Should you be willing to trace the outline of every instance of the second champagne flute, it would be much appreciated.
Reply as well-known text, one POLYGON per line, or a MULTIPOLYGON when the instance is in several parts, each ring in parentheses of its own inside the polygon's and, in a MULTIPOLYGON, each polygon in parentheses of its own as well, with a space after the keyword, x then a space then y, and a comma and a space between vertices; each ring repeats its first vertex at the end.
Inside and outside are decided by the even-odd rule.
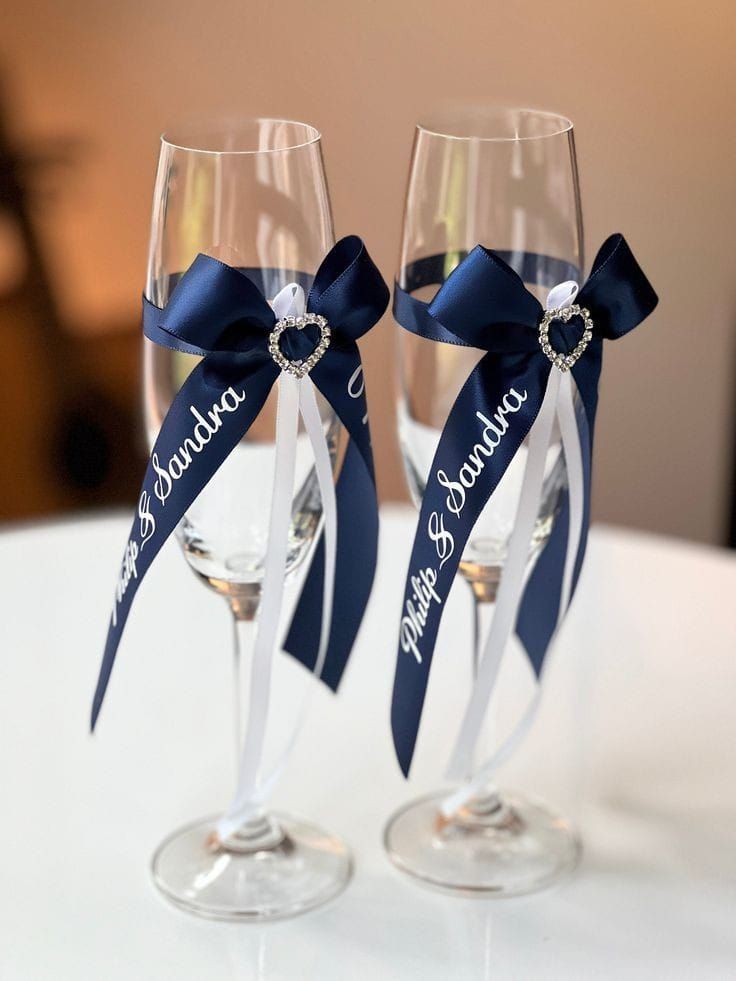
MULTIPOLYGON (((582 223, 572 124, 563 117, 540 111, 474 107, 439 112, 416 128, 405 206, 398 285, 418 300, 429 302, 453 270, 478 243, 499 253, 543 303, 554 283, 578 277, 583 263, 582 223)), ((386 851, 398 868, 435 887, 491 895, 508 895, 532 891, 546 885, 575 865, 579 843, 570 825, 546 809, 518 796, 509 797, 488 786, 448 818, 439 809, 447 794, 440 792, 405 806, 390 820, 385 832, 386 851)), ((472 348, 430 340, 398 328, 400 373, 398 403, 399 437, 409 488, 418 508, 444 424, 464 382, 484 353, 472 348)), ((518 506, 527 450, 522 446, 475 524, 458 569, 472 591, 475 617, 473 663, 475 670, 486 638, 518 506)), ((548 452, 541 502, 532 539, 529 563, 535 560, 549 538, 568 477, 558 432, 548 452)))

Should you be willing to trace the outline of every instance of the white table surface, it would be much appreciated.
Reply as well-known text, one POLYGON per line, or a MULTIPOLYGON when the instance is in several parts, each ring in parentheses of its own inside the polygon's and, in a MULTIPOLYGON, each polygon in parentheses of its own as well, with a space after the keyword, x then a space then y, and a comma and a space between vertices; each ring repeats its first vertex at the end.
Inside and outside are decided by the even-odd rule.
MULTIPOLYGON (((381 852, 381 825, 402 801, 437 784, 467 687, 469 602, 461 583, 447 607, 415 775, 408 786, 400 777, 391 751, 388 714, 401 590, 413 529, 414 513, 396 507, 385 511, 378 577, 368 614, 339 698, 320 690, 275 802, 344 835, 354 847, 357 868, 350 887, 330 905, 296 919, 257 926, 200 920, 165 904, 148 878, 148 859, 159 840, 178 825, 224 806, 232 787, 231 702, 228 615, 223 602, 195 581, 174 543, 169 543, 142 587, 127 630, 97 736, 87 735, 88 710, 104 638, 115 572, 129 523, 121 516, 17 530, 0 535, 3 611, 0 623, 0 848, 0 978, 11 979, 329 979, 696 978, 736 976, 736 615, 736 559, 723 552, 598 526, 593 531, 582 585, 556 652, 538 725, 501 780, 544 797, 575 818, 583 832, 584 856, 576 877, 545 893, 516 900, 455 899, 423 889, 394 871, 381 852)), ((500 727, 519 706, 526 680, 523 660, 512 655, 501 682, 500 727)), ((305 675, 282 659, 276 684, 286 695, 305 675)))

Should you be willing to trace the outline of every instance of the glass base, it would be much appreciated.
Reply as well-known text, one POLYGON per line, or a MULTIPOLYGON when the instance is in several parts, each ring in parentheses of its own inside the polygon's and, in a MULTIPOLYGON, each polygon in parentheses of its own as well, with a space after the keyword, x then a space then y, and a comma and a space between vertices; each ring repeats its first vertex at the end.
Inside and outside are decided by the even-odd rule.
POLYGON ((548 887, 573 871, 580 859, 581 847, 577 834, 567 821, 555 815, 542 805, 525 799, 517 794, 499 795, 495 793, 481 800, 472 801, 449 819, 444 818, 438 808, 447 792, 437 792, 408 804, 392 816, 385 828, 384 845, 389 857, 396 867, 428 886, 453 894, 503 897, 530 893, 548 887))
POLYGON ((290 917, 317 907, 334 897, 345 888, 352 874, 352 857, 346 845, 339 837, 328 834, 315 826, 285 815, 273 815, 259 823, 231 836, 221 845, 213 832, 218 818, 203 819, 178 830, 162 842, 152 858, 152 872, 154 883, 166 899, 181 908, 205 917, 217 919, 262 921, 290 917))

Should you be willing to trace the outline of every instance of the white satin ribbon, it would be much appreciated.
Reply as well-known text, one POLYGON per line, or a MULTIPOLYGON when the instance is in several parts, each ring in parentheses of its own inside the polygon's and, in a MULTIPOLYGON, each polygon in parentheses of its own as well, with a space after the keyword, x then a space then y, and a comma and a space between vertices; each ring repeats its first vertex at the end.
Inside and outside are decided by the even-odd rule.
MULTIPOLYGON (((298 379, 283 371, 278 381, 275 467, 267 550, 258 625, 252 658, 248 713, 237 787, 233 800, 215 828, 220 840, 224 840, 248 821, 260 817, 262 805, 274 788, 293 749, 308 708, 308 698, 304 699, 284 748, 267 776, 261 774, 270 699, 273 653, 276 645, 286 574, 299 418, 301 414, 313 453, 324 518, 325 568, 323 587, 323 611, 319 648, 313 672, 318 678, 323 668, 330 634, 334 588, 337 528, 336 502, 330 454, 312 383, 308 376, 298 379)), ((276 317, 301 316, 305 310, 304 290, 296 284, 289 284, 271 302, 276 317)))
MULTIPOLYGON (((330 456, 312 382, 307 376, 299 380, 300 396, 300 410, 315 458, 315 468, 321 496, 324 522, 325 564, 324 570, 322 618, 318 651, 312 672, 316 678, 320 677, 325 661, 331 628, 334 593, 337 527, 336 501, 330 456)), ((260 780, 251 797, 251 813, 268 798, 276 785, 291 755, 308 714, 314 687, 310 685, 306 689, 289 734, 279 755, 268 776, 260 780)))
MULTIPOLYGON (((487 787, 495 770, 508 759, 533 725, 541 698, 542 674, 538 680, 538 687, 522 716, 509 735, 483 764, 471 773, 475 751, 505 650, 515 627, 528 570, 528 561, 533 533, 540 505, 546 463, 555 417, 559 424, 568 475, 570 522, 558 618, 551 644, 555 639, 570 599, 575 563, 582 531, 584 499, 583 467, 574 402, 574 388, 570 372, 563 372, 553 366, 539 413, 530 431, 528 453, 516 517, 501 578, 491 627, 486 641, 473 688, 446 773, 448 780, 465 781, 459 789, 444 799, 440 807, 444 816, 449 817, 487 787)), ((573 303, 578 291, 578 284, 568 280, 551 289, 546 302, 547 309, 563 308, 573 303)))

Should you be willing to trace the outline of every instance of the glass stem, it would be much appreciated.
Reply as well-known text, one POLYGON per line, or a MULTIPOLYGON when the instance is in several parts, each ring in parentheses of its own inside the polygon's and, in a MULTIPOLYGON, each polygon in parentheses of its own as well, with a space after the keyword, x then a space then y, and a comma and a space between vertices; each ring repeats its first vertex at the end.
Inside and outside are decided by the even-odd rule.
POLYGON ((254 616, 246 617, 239 614, 232 603, 233 623, 233 722, 235 746, 235 761, 236 781, 239 774, 238 770, 243 747, 244 731, 244 706, 246 695, 243 689, 244 681, 243 677, 245 673, 243 667, 247 656, 252 649, 255 626, 254 616))
MULTIPOLYGON (((497 582, 470 582, 473 598, 473 615, 474 621, 471 681, 476 681, 485 644, 489 632, 494 610, 497 582)), ((468 778, 472 777, 473 772, 484 762, 487 754, 484 747, 492 748, 495 740, 495 728, 489 707, 479 743, 475 749, 474 758, 468 778)), ((490 783, 469 806, 475 811, 486 814, 496 810, 501 806, 500 796, 496 786, 490 783)))
MULTIPOLYGON (((258 609, 259 591, 228 596, 228 601, 233 619, 233 714, 235 749, 235 781, 237 786, 240 775, 240 763, 245 735, 244 707, 249 690, 244 680, 244 665, 246 656, 252 652, 255 630, 255 621, 258 609)), ((246 852, 262 851, 276 847, 283 841, 283 834, 277 824, 263 814, 246 822, 226 843, 230 851, 246 852)))

